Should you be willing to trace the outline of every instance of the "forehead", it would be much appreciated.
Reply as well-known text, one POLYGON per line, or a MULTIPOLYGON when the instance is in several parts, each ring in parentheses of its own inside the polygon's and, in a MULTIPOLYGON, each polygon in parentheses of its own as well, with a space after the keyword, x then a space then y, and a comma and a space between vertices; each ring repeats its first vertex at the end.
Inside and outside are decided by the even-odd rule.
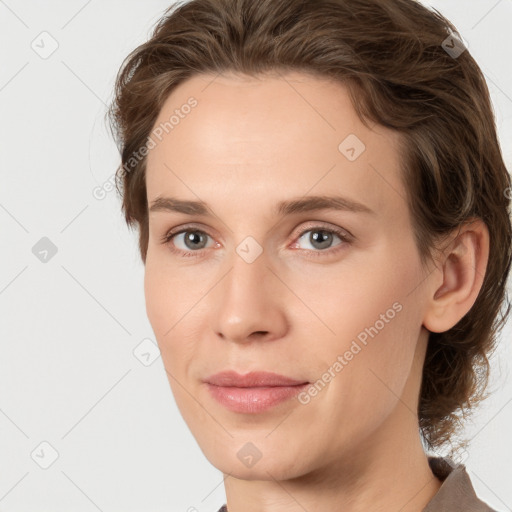
POLYGON ((378 125, 365 126, 358 117, 351 103, 348 91, 343 84, 301 73, 295 72, 281 75, 251 77, 229 74, 217 75, 197 75, 179 85, 166 100, 153 127, 153 135, 159 130, 160 137, 151 136, 156 144, 148 153, 146 182, 149 200, 166 193, 194 200, 193 192, 207 202, 215 203, 215 197, 228 197, 231 192, 263 207, 274 201, 307 193, 324 194, 334 191, 366 202, 372 209, 390 213, 404 206, 405 191, 399 175, 398 134, 378 125))

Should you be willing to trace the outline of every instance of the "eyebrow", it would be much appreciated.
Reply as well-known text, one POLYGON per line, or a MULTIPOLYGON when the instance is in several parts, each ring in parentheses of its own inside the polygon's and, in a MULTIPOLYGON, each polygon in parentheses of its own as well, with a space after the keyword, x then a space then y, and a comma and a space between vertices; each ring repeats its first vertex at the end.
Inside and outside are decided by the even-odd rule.
MULTIPOLYGON (((332 210, 356 212, 370 214, 375 214, 375 212, 367 206, 359 202, 340 196, 329 196, 322 195, 318 196, 310 196, 281 201, 275 206, 274 213, 279 216, 283 216, 305 212, 321 210, 332 210)), ((211 216, 211 210, 207 203, 200 201, 183 200, 171 197, 164 197, 158 196, 151 204, 149 212, 165 211, 176 212, 188 215, 207 216, 211 216)))

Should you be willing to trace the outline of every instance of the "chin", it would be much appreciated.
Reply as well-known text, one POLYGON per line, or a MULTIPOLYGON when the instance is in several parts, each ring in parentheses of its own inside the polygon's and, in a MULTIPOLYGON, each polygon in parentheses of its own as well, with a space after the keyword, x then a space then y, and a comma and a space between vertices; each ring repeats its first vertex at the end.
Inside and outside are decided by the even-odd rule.
POLYGON ((258 451, 252 443, 248 441, 239 448, 239 444, 234 443, 232 448, 218 445, 210 451, 202 451, 211 464, 223 473, 238 479, 268 481, 276 480, 281 481, 300 477, 309 471, 304 467, 306 462, 302 457, 298 466, 298 452, 286 453, 281 449, 269 446, 258 451))

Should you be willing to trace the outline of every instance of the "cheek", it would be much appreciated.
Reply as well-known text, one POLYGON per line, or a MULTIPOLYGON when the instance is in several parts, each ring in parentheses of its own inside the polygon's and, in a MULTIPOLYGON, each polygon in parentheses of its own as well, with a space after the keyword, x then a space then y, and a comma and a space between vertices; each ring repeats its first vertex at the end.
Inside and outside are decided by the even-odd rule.
POLYGON ((148 256, 146 262, 144 280, 144 290, 147 316, 156 338, 166 369, 173 372, 182 372, 180 365, 185 368, 194 355, 197 349, 197 341, 200 337, 201 322, 199 317, 203 306, 197 302, 204 293, 204 285, 200 279, 194 280, 196 288, 191 285, 190 274, 171 268, 148 251, 148 256))
MULTIPOLYGON (((320 338, 315 345, 321 344, 335 353, 348 348, 352 340, 357 338, 362 342, 372 339, 372 335, 404 329, 403 312, 406 302, 410 302, 411 283, 416 279, 417 272, 412 261, 408 266, 402 265, 398 269, 393 258, 375 258, 370 261, 362 262, 356 266, 346 265, 348 270, 341 266, 338 270, 326 267, 318 267, 303 273, 298 280, 297 275, 286 276, 287 282, 291 283, 295 296, 301 299, 287 312, 295 318, 290 323, 320 338)), ((296 303, 291 296, 291 305, 296 303)))
POLYGON ((190 307, 186 305, 193 300, 194 292, 187 281, 187 274, 169 265, 158 251, 152 251, 150 246, 146 259, 144 279, 144 291, 147 316, 158 339, 169 338, 173 331, 179 328, 179 321, 190 307))
POLYGON ((176 272, 170 272, 152 257, 148 256, 146 262, 144 280, 144 291, 147 317, 150 323, 158 344, 165 367, 168 371, 175 372, 176 368, 170 366, 177 358, 182 359, 180 352, 184 345, 177 341, 183 339, 184 326, 187 322, 186 307, 188 291, 176 276, 176 272))

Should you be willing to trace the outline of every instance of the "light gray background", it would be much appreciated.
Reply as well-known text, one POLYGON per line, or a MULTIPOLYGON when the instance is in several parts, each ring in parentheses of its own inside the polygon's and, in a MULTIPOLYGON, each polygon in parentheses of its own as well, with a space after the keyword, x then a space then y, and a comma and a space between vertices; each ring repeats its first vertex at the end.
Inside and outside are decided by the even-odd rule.
MULTIPOLYGON (((138 254, 136 234, 128 231, 121 216, 119 201, 114 190, 98 201, 91 191, 112 178, 119 157, 103 121, 106 103, 110 102, 114 78, 123 58, 143 41, 170 1, 27 1, 0 0, 0 131, 0 245, 0 512, 16 512, 215 511, 225 501, 222 474, 205 459, 178 412, 159 356, 147 367, 134 354, 143 339, 155 340, 144 311, 143 268, 138 254), (57 254, 42 263, 31 250, 42 237, 48 237, 57 248, 57 254), (52 39, 58 43, 57 51, 44 60, 30 45, 39 45, 39 52, 51 50, 52 39), (46 470, 40 467, 51 463, 53 449, 59 456, 46 470)), ((428 2, 453 21, 488 79, 505 157, 512 170, 512 1, 436 1, 428 2)), ((512 400, 510 326, 508 322, 499 353, 493 360, 495 393, 486 403, 467 430, 474 439, 465 462, 477 493, 498 511, 512 510, 510 475, 512 400)), ((152 345, 142 345, 141 353, 152 345)))

